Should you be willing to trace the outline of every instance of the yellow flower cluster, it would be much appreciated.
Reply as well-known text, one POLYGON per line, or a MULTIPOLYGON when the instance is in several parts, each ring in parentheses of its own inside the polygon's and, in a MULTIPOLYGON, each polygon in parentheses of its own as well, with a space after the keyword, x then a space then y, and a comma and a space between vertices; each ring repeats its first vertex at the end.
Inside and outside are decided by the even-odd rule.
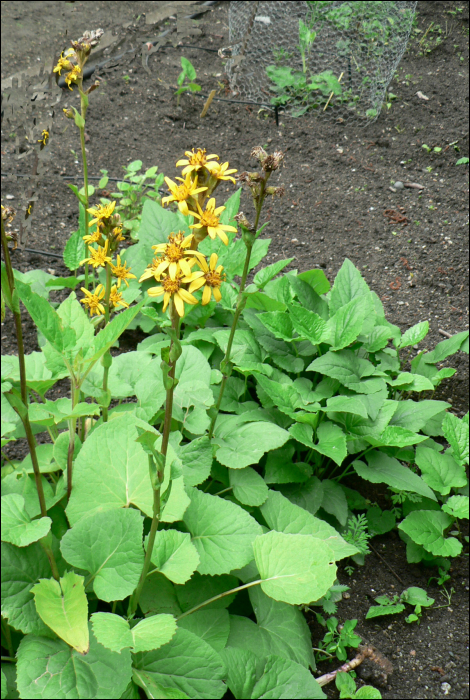
POLYGON ((185 312, 184 304, 196 305, 198 301, 193 292, 204 287, 202 295, 202 305, 208 304, 213 296, 216 301, 221 301, 221 294, 220 287, 225 278, 222 272, 224 267, 217 265, 218 259, 217 254, 213 253, 208 264, 204 255, 198 251, 191 248, 194 238, 193 233, 185 237, 183 232, 169 234, 168 243, 151 246, 155 250, 156 256, 141 277, 139 282, 152 278, 161 283, 157 286, 149 288, 147 293, 152 297, 158 297, 163 296, 163 311, 165 311, 171 298, 178 316, 182 317, 185 312), (195 265, 200 268, 193 271, 195 265))
MULTIPOLYGON (((89 257, 82 260, 80 264, 88 263, 95 269, 109 266, 109 271, 116 279, 116 284, 111 287, 109 297, 109 309, 115 309, 119 306, 128 307, 129 303, 125 302, 119 289, 123 281, 129 287, 128 279, 135 279, 136 277, 127 266, 126 262, 121 263, 121 258, 118 253, 114 263, 112 255, 117 248, 120 241, 124 239, 119 215, 113 214, 117 202, 111 203, 86 210, 94 217, 89 223, 90 227, 96 223, 96 231, 82 237, 89 249, 89 257), (93 243, 99 244, 97 248, 91 247, 93 243)), ((86 296, 80 301, 87 307, 91 315, 105 315, 105 306, 103 302, 105 295, 105 288, 100 283, 94 291, 90 292, 84 288, 80 288, 86 296)))
POLYGON ((185 215, 191 215, 199 221, 189 227, 195 230, 193 246, 196 247, 208 234, 213 240, 218 236, 227 246, 229 241, 226 232, 237 232, 235 227, 220 223, 220 216, 226 207, 216 207, 215 199, 211 196, 220 182, 229 180, 235 183, 235 179, 231 176, 238 170, 229 168, 229 162, 221 164, 217 162, 220 157, 215 154, 206 155, 206 149, 199 149, 185 152, 186 158, 177 161, 176 167, 184 166, 182 172, 183 178, 177 177, 180 185, 165 176, 165 181, 170 191, 170 195, 162 199, 162 204, 165 205, 171 202, 177 202, 179 210, 185 215), (208 199, 205 209, 203 211, 203 203, 208 199))

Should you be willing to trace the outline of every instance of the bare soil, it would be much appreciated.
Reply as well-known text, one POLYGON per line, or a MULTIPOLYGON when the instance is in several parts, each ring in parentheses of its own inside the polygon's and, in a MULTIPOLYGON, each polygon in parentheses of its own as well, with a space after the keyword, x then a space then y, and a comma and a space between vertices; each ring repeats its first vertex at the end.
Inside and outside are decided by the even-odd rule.
MULTIPOLYGON (((179 109, 173 94, 182 54, 194 64, 203 95, 217 88, 219 98, 231 99, 224 84, 224 65, 216 50, 228 45, 228 1, 215 4, 202 16, 199 35, 173 36, 181 45, 168 45, 148 57, 148 71, 143 67, 141 45, 176 25, 173 17, 155 25, 145 25, 146 17, 167 2, 2 2, 2 80, 37 64, 38 60, 65 48, 64 32, 77 39, 86 29, 120 30, 124 50, 135 49, 94 72, 101 86, 91 95, 86 127, 89 173, 98 176, 105 167, 111 177, 122 177, 124 164, 140 158, 145 169, 158 164, 159 170, 173 179, 176 174, 175 162, 188 149, 201 146, 241 171, 254 167, 249 155, 253 145, 286 152, 285 167, 277 176, 287 195, 269 205, 267 235, 272 239, 267 262, 294 256, 291 266, 301 271, 320 266, 332 281, 346 256, 359 267, 368 283, 381 297, 388 319, 405 330, 419 321, 430 320, 430 335, 420 346, 430 349, 446 336, 468 328, 468 165, 455 166, 458 159, 468 155, 468 2, 418 2, 416 29, 389 89, 396 96, 374 124, 362 127, 308 115, 295 119, 281 113, 278 127, 271 112, 260 107, 214 100, 205 119, 199 117, 205 99, 183 95, 179 109), (395 181, 418 183, 424 187, 389 190, 395 181), (384 212, 397 211, 405 220, 393 222, 384 212), (428 153, 422 144, 442 150, 428 153)), ((468 698, 468 575, 465 555, 454 561, 447 589, 455 589, 449 604, 433 581, 427 590, 441 608, 425 610, 420 625, 405 623, 404 615, 365 621, 365 613, 376 595, 395 595, 411 585, 426 587, 433 570, 407 565, 404 543, 393 533, 373 540, 374 553, 350 577, 341 570, 340 581, 351 586, 350 597, 340 603, 337 615, 341 620, 358 618, 357 632, 386 655, 395 668, 381 689, 383 698, 468 698)), ((76 199, 60 176, 81 174, 77 130, 62 117, 62 107, 79 104, 77 94, 64 89, 49 142, 50 176, 39 183, 32 227, 25 245, 43 254, 18 249, 12 254, 14 267, 22 271, 40 268, 57 275, 69 275, 59 256, 71 231, 76 228, 76 199)), ((2 202, 16 206, 24 186, 20 178, 4 177, 3 173, 30 174, 32 160, 16 158, 20 149, 14 123, 4 121, 2 127, 2 202)), ((441 384, 435 396, 449 401, 458 416, 468 411, 468 355, 461 354, 447 363, 457 368, 457 375, 441 384)), ((2 354, 15 353, 12 319, 8 314, 2 329, 2 354)), ((26 351, 38 350, 35 328, 25 319, 26 351)), ((312 620, 313 645, 323 636, 320 627, 312 620)), ((126 335, 127 349, 137 340, 138 331, 126 335)), ((232 185, 219 189, 218 201, 233 191, 232 185)), ((242 207, 249 216, 250 204, 245 197, 242 207)), ((337 697, 334 687, 326 687, 329 697, 337 697)), ((54 395, 67 395, 66 383, 54 395)), ((368 682, 380 684, 382 679, 373 676, 368 682)))

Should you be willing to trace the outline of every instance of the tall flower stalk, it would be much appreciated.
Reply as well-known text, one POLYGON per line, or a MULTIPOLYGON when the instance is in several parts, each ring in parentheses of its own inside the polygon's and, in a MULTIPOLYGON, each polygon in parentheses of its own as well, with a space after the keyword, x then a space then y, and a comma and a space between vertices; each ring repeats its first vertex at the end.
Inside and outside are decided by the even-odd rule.
MULTIPOLYGON (((6 274, 7 285, 2 285, 2 302, 4 298, 14 317, 17 342, 20 378, 20 395, 13 389, 5 393, 7 399, 21 419, 25 431, 31 458, 40 507, 41 517, 47 517, 47 509, 36 448, 36 444, 29 418, 29 408, 28 392, 26 380, 26 373, 25 358, 19 297, 16 289, 12 265, 7 242, 12 239, 7 236, 5 229, 5 221, 11 221, 14 215, 13 210, 2 207, 1 224, 1 238, 6 274)), ((40 543, 48 558, 54 578, 58 580, 59 576, 57 565, 51 547, 51 539, 49 535, 41 539, 40 543)))
POLYGON ((268 181, 272 173, 279 168, 284 156, 283 152, 276 152, 269 156, 262 147, 257 147, 252 150, 252 155, 258 159, 262 168, 262 173, 254 172, 250 173, 246 172, 242 173, 237 177, 239 181, 248 185, 250 189, 255 209, 255 220, 252 227, 242 213, 235 217, 242 231, 242 237, 246 247, 246 256, 237 299, 237 303, 225 354, 220 366, 220 370, 223 376, 220 386, 218 398, 208 433, 210 440, 213 436, 215 427, 228 377, 231 375, 232 367, 230 360, 233 341, 240 316, 246 304, 246 299, 244 294, 253 246, 259 232, 258 229, 261 213, 266 196, 281 196, 285 193, 283 187, 268 187, 268 181))

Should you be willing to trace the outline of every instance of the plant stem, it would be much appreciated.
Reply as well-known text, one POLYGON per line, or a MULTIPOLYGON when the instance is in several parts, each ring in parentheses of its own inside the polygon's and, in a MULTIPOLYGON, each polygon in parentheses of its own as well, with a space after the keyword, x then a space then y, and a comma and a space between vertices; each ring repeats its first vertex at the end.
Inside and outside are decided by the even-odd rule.
MULTIPOLYGON (((106 272, 105 303, 105 316, 106 326, 109 322, 110 316, 109 302, 111 289, 111 267, 109 263, 106 263, 106 272)), ((103 358, 104 365, 103 380, 103 396, 106 396, 108 388, 108 379, 109 369, 112 363, 112 356, 109 349, 107 350, 103 358)), ((103 405, 102 414, 104 423, 108 422, 108 407, 103 405)))
MULTIPOLYGON (((239 318, 243 310, 245 302, 244 295, 244 291, 249 270, 249 265, 254 241, 251 242, 245 241, 246 247, 247 248, 244 266, 237 301, 237 305, 223 362, 226 367, 230 360, 231 350, 235 333, 239 318)), ((256 216, 254 226, 254 232, 258 230, 260 216, 265 197, 265 192, 270 173, 266 173, 260 184, 260 189, 259 194, 255 202, 256 212, 256 216)), ((224 373, 220 387, 219 394, 215 410, 215 414, 212 419, 209 430, 208 437, 212 439, 223 396, 228 375, 224 373)))
MULTIPOLYGON (((75 443, 75 439, 77 420, 76 418, 72 418, 68 421, 69 425, 69 441, 67 459, 67 502, 68 504, 72 489, 72 482, 73 460, 75 443)), ((72 410, 73 410, 79 401, 80 393, 80 387, 77 386, 75 377, 71 377, 71 388, 72 410)))
POLYGON ((258 580, 251 582, 235 588, 224 592, 213 597, 205 601, 185 612, 176 618, 177 622, 183 618, 187 616, 209 604, 226 596, 254 586, 260 584, 263 580, 258 580))
POLYGON ((21 394, 21 398, 25 408, 24 416, 20 415, 25 431, 30 451, 36 485, 41 511, 41 517, 47 516, 47 511, 42 482, 36 450, 36 443, 29 420, 28 409, 28 396, 26 380, 26 374, 24 354, 24 348, 19 300, 15 286, 13 270, 9 253, 7 237, 5 231, 3 217, 1 223, 1 238, 8 283, 12 300, 12 312, 14 317, 17 342, 20 376, 21 394))
MULTIPOLYGON (((173 381, 171 385, 166 391, 165 415, 161 447, 160 451, 163 458, 161 466, 157 465, 157 480, 158 486, 154 488, 153 515, 142 572, 137 586, 129 602, 127 618, 129 620, 134 617, 149 569, 160 518, 161 494, 161 486, 164 481, 164 472, 171 425, 174 387, 173 381)), ((173 303, 171 303, 170 312, 173 329, 179 338, 179 330, 180 320, 173 303)), ((174 380, 175 374, 176 360, 169 359, 169 366, 168 377, 174 380)), ((149 454, 149 466, 152 468, 153 457, 149 454)), ((173 339, 170 344, 170 357, 173 344, 173 339)))
MULTIPOLYGON (((88 210, 89 206, 88 185, 88 174, 87 159, 85 147, 85 126, 79 128, 83 168, 84 187, 85 197, 85 234, 89 236, 89 215, 88 210)), ((79 88, 81 104, 81 116, 85 122, 87 107, 84 97, 82 95, 82 83, 80 83, 79 88)), ((88 290, 89 282, 89 266, 87 262, 85 265, 85 277, 84 284, 86 289, 88 290)))

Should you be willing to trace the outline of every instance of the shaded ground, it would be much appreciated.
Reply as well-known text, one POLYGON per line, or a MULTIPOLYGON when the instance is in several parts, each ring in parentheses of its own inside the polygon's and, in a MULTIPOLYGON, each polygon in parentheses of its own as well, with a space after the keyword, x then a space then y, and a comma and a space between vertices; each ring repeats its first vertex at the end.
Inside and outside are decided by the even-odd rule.
MULTIPOLYGON (((199 119, 203 99, 183 95, 180 110, 168 85, 175 86, 182 54, 194 64, 204 95, 214 88, 224 97, 223 64, 216 51, 202 51, 228 45, 228 2, 217 3, 202 19, 202 35, 184 37, 182 42, 199 48, 168 47, 149 56, 149 74, 142 65, 140 45, 176 24, 173 18, 158 26, 145 25, 145 16, 166 4, 155 2, 2 2, 2 79, 36 64, 37 59, 64 48, 64 30, 73 38, 99 25, 106 30, 133 21, 123 45, 138 50, 100 69, 101 87, 92 94, 87 119, 89 171, 94 176, 105 167, 114 178, 122 175, 122 166, 138 158, 174 179, 176 161, 188 148, 205 147, 241 171, 254 166, 248 155, 255 144, 286 151, 285 165, 277 180, 286 187, 286 196, 268 208, 270 247, 268 261, 295 256, 292 266, 302 270, 321 266, 332 280, 346 256, 351 259, 383 301, 388 319, 404 329, 428 318, 432 332, 420 346, 430 349, 444 337, 438 330, 451 334, 468 329, 468 165, 455 166, 457 159, 468 155, 468 4, 461 2, 418 2, 417 28, 389 89, 396 97, 373 125, 363 128, 307 115, 296 120, 281 114, 279 127, 270 113, 251 106, 213 102, 206 119, 199 119), (388 187, 397 180, 423 184, 424 190, 406 188, 392 192, 388 187), (406 225, 391 222, 383 213, 391 209, 406 215, 406 225), (443 150, 431 154, 422 148, 423 143, 443 150)), ((424 612, 420 626, 405 624, 404 615, 365 622, 364 616, 375 595, 392 595, 411 585, 426 586, 432 571, 406 565, 405 545, 393 534, 375 539, 373 545, 403 581, 403 586, 374 553, 349 577, 342 571, 340 581, 351 586, 350 597, 339 604, 339 619, 359 618, 358 632, 390 658, 396 669, 381 692, 385 698, 468 698, 468 581, 464 558, 456 560, 447 587, 456 589, 449 606, 424 612)), ((78 106, 76 94, 65 90, 50 141, 52 178, 39 187, 33 227, 25 246, 59 254, 76 223, 76 199, 58 175, 81 173, 73 151, 80 151, 76 129, 61 116, 63 106, 78 106)), ((440 386, 437 397, 449 400, 459 416, 468 410, 468 355, 448 360, 459 372, 440 386)), ((17 134, 7 125, 2 132, 2 173, 30 173, 31 161, 14 159, 17 134)), ((68 274, 59 259, 16 250, 12 261, 20 271, 41 268, 58 275, 68 274)), ((2 325, 2 353, 14 353, 11 318, 2 325)), ((2 177, 3 194, 20 199, 22 184, 2 177)), ((26 323, 27 351, 38 349, 35 329, 26 323)), ((438 606, 446 603, 436 586, 428 589, 438 606)), ((314 645, 321 630, 313 623, 314 645)), ((249 214, 251 204, 244 199, 243 208, 249 214)))

